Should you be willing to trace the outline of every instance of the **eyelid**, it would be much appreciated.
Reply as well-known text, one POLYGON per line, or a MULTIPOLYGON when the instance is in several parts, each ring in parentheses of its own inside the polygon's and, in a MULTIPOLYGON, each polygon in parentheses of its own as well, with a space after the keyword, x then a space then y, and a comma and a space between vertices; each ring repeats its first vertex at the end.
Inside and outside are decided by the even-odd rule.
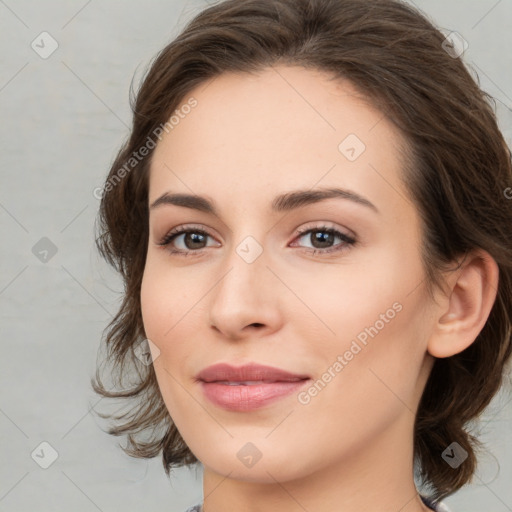
POLYGON ((295 235, 299 236, 311 230, 330 229, 338 231, 345 236, 352 239, 356 239, 357 238, 356 234, 347 228, 341 227, 334 223, 329 221, 318 220, 309 222, 303 226, 295 230, 295 235))
POLYGON ((327 225, 329 223, 323 223, 325 224, 300 229, 298 236, 294 239, 294 245, 291 247, 302 247, 302 248, 303 252, 315 255, 319 254, 324 257, 335 256, 339 256, 359 245, 357 237, 344 233, 344 231, 336 227, 331 227, 327 225), (325 248, 303 247, 299 245, 295 241, 302 238, 315 231, 322 232, 329 232, 341 240, 341 244, 337 244, 331 247, 325 248))
POLYGON ((192 231, 203 233, 211 238, 217 238, 210 232, 210 228, 206 228, 202 225, 196 224, 181 224, 165 232, 165 234, 159 238, 159 241, 155 244, 159 246, 164 246, 168 245, 169 241, 165 242, 174 236, 175 236, 192 231))

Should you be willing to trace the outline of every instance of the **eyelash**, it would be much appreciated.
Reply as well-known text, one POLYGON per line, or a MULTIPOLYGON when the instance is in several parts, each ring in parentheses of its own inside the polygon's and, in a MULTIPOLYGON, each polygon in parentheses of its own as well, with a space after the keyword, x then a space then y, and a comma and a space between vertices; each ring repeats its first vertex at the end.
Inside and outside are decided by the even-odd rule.
MULTIPOLYGON (((323 226, 310 227, 296 230, 296 238, 301 238, 305 235, 314 232, 324 232, 333 235, 342 240, 343 244, 331 248, 323 249, 317 249, 303 248, 309 253, 314 255, 319 254, 337 253, 348 250, 357 244, 356 239, 341 232, 334 228, 323 225, 323 226)), ((167 234, 156 244, 163 248, 167 247, 177 237, 182 234, 194 233, 212 237, 209 233, 202 229, 191 226, 180 226, 167 234)), ((205 248, 194 250, 168 249, 171 254, 179 256, 187 257, 191 255, 197 256, 201 254, 205 248)))

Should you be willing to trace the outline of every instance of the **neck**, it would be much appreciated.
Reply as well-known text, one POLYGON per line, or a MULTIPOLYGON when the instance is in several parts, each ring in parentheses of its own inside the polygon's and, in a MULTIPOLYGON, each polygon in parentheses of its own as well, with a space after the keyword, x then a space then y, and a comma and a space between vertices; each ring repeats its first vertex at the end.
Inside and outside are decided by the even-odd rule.
MULTIPOLYGON (((430 510, 423 504, 415 486, 413 474, 413 441, 412 437, 414 416, 408 410, 384 432, 359 450, 338 460, 335 465, 324 466, 319 470, 294 480, 280 479, 278 474, 272 475, 272 483, 236 480, 227 475, 221 475, 205 465, 203 479, 204 503, 203 512, 265 512, 272 509, 281 512, 302 512, 306 511, 325 512, 397 512, 426 512, 430 510)), ((293 466, 293 457, 289 462, 293 466)))

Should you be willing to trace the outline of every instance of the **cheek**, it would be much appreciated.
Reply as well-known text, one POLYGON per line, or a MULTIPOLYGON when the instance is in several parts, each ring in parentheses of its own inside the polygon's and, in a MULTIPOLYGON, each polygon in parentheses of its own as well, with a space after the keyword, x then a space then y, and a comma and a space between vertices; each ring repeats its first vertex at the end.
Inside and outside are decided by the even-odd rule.
POLYGON ((161 351, 165 351, 173 337, 174 332, 186 316, 194 296, 194 292, 190 285, 194 283, 189 278, 182 282, 179 271, 173 271, 171 276, 168 266, 159 261, 159 257, 148 255, 148 259, 141 284, 141 311, 146 334, 149 339, 154 339, 161 351))
POLYGON ((146 266, 141 285, 141 312, 146 336, 157 344, 161 350, 162 348, 158 342, 160 338, 158 334, 162 328, 162 285, 154 278, 154 274, 148 266, 146 266))
POLYGON ((383 294, 380 300, 354 306, 352 312, 357 321, 353 326, 352 334, 343 339, 343 349, 336 352, 345 356, 346 361, 350 358, 342 372, 342 378, 339 383, 345 391, 352 390, 349 407, 356 416, 361 413, 360 421, 370 411, 374 411, 375 417, 390 418, 395 414, 406 413, 415 409, 419 388, 418 378, 426 351, 426 328, 423 316, 424 301, 419 293, 410 293, 409 288, 400 289, 396 286, 393 293, 383 294))
POLYGON ((197 332, 201 323, 200 317, 204 318, 204 303, 198 300, 204 293, 199 279, 190 279, 190 275, 177 269, 170 271, 170 267, 157 261, 153 262, 150 257, 143 276, 141 287, 141 311, 145 334, 160 350, 159 356, 153 364, 158 378, 165 379, 167 387, 174 386, 175 381, 171 376, 182 380, 183 371, 195 353, 191 348, 193 340, 197 338, 197 332))
MULTIPOLYGON (((371 404, 380 400, 395 399, 393 391, 410 405, 414 402, 416 380, 426 352, 426 340, 428 329, 424 316, 428 304, 421 292, 423 275, 419 258, 411 257, 404 261, 402 247, 390 246, 388 250, 373 254, 363 264, 355 263, 345 267, 340 266, 338 272, 327 269, 325 276, 321 273, 315 274, 315 280, 305 278, 297 285, 310 309, 319 316, 316 320, 319 327, 323 329, 323 336, 315 336, 315 343, 310 343, 309 349, 317 363, 318 379, 342 357, 343 361, 330 371, 337 376, 333 379, 336 383, 325 387, 350 389, 356 404, 369 399, 371 404)), ((342 405, 336 396, 326 393, 324 399, 342 405)), ((325 380, 329 380, 329 375, 325 375, 325 380)), ((342 393, 350 401, 350 397, 342 393)))
POLYGON ((170 290, 165 280, 157 277, 162 275, 151 265, 146 267, 141 285, 141 310, 144 328, 146 336, 157 348, 159 352, 157 358, 153 360, 153 366, 162 398, 170 415, 174 417, 178 408, 175 397, 179 395, 179 389, 176 389, 176 380, 171 377, 176 374, 177 362, 181 359, 179 343, 174 343, 176 336, 175 332, 178 327, 173 327, 177 321, 176 317, 180 314, 179 308, 174 308, 173 305, 179 306, 179 297, 176 297, 174 288, 170 290))
MULTIPOLYGON (((340 337, 318 356, 325 361, 318 368, 315 382, 307 391, 310 397, 302 396, 303 400, 298 408, 297 415, 304 424, 314 426, 314 430, 323 434, 312 441, 325 458, 338 456, 339 450, 357 450, 361 445, 378 438, 389 425, 396 421, 409 421, 413 417, 418 395, 418 376, 423 356, 421 339, 417 331, 421 325, 421 317, 418 313, 416 301, 411 299, 412 295, 400 301, 400 307, 392 308, 393 313, 388 311, 388 324, 379 318, 380 313, 386 314, 389 305, 389 298, 369 303, 352 303, 346 318, 354 317, 348 322, 340 320, 343 315, 339 314, 336 326, 341 332, 346 328, 346 334, 340 337), (366 334, 364 338, 357 335, 362 333, 366 334), (328 415, 321 411, 329 411, 328 415)), ((283 428, 282 439, 293 437, 295 432, 283 428)), ((306 451, 303 456, 308 460, 306 451)))
MULTIPOLYGON (((389 265, 375 264, 386 260, 377 254, 367 259, 363 263, 353 262, 343 265, 331 265, 319 266, 314 273, 293 271, 293 275, 287 275, 283 269, 283 281, 292 283, 298 297, 291 297, 285 301, 288 308, 286 313, 291 322, 299 324, 313 335, 316 330, 315 344, 310 347, 313 351, 342 353, 350 348, 351 341, 357 337, 363 344, 375 338, 381 338, 391 331, 393 325, 401 324, 406 297, 416 283, 414 274, 409 275, 389 265)), ((308 336, 303 332, 303 338, 308 336)))

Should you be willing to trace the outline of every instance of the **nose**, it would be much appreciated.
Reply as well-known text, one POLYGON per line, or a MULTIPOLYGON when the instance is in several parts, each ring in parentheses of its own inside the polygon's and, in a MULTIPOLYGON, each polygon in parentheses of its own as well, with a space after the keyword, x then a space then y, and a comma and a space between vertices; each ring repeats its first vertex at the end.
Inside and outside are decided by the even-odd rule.
POLYGON ((267 262, 263 252, 255 261, 248 263, 234 251, 226 262, 222 276, 210 294, 210 324, 213 330, 227 339, 238 340, 250 337, 267 335, 280 328, 281 321, 280 303, 278 299, 279 295, 276 291, 279 281, 267 266, 267 262))

